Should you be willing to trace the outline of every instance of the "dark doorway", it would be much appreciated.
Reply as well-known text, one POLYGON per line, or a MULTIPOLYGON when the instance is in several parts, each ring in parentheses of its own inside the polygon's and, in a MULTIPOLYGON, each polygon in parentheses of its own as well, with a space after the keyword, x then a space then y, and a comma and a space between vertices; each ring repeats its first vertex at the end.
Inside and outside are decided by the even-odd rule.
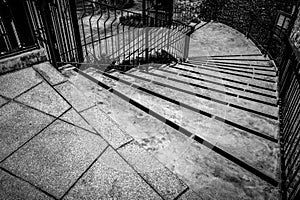
POLYGON ((33 27, 31 22, 29 13, 28 8, 26 2, 28 1, 20 0, 0 0, 0 25, 1 31, 0 46, 0 50, 1 54, 9 53, 17 51, 35 45, 33 27))

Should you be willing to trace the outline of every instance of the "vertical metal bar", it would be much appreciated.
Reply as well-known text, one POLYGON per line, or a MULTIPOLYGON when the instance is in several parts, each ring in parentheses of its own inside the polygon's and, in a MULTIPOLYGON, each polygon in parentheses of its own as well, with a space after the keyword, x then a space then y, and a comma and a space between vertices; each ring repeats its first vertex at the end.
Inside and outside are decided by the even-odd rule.
POLYGON ((51 14, 48 2, 50 1, 46 0, 41 0, 41 16, 45 29, 45 33, 47 40, 47 44, 49 47, 51 60, 54 67, 58 68, 58 63, 56 63, 60 61, 59 53, 56 47, 55 46, 56 43, 55 36, 53 33, 53 28, 51 14))
POLYGON ((143 23, 145 30, 145 61, 148 62, 149 60, 149 34, 148 23, 148 19, 146 15, 146 0, 143 0, 142 3, 142 13, 143 23))
POLYGON ((102 7, 101 6, 99 7, 100 11, 100 16, 98 17, 97 24, 97 30, 98 38, 99 52, 100 57, 102 54, 102 48, 101 39, 102 41, 101 34, 100 30, 99 21, 100 23, 103 15, 102 7))
POLYGON ((79 27, 76 10, 77 10, 76 5, 76 4, 75 0, 69 0, 70 5, 71 23, 73 25, 73 29, 76 46, 77 54, 78 60, 79 58, 78 62, 83 62, 84 60, 82 47, 81 42, 79 27))
POLYGON ((78 57, 74 51, 76 52, 76 45, 74 37, 74 30, 72 26, 70 14, 71 11, 70 6, 70 0, 66 0, 68 1, 60 1, 60 3, 58 3, 59 7, 58 6, 59 11, 63 24, 64 29, 62 30, 63 32, 62 33, 64 40, 64 42, 66 46, 66 50, 65 54, 67 54, 68 58, 67 62, 68 61, 70 62, 74 61, 73 62, 77 60, 78 62, 78 57))
POLYGON ((90 34, 91 42, 90 46, 91 46, 93 54, 93 58, 96 59, 96 55, 94 43, 94 36, 93 32, 92 23, 91 24, 92 19, 94 16, 94 8, 92 8, 92 13, 90 14, 89 21, 90 34))
POLYGON ((183 60, 186 61, 187 61, 189 53, 190 38, 190 33, 189 33, 187 34, 186 34, 185 38, 184 47, 184 51, 183 60))

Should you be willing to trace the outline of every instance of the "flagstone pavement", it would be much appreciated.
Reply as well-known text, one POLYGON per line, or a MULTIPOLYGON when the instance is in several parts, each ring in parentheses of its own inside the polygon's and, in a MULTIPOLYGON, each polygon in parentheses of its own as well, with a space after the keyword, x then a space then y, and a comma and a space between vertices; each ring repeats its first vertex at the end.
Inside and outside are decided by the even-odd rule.
POLYGON ((65 77, 48 63, 43 63, 17 71, 0 76, 0 200, 26 199, 30 200, 47 199, 169 199, 200 199, 188 186, 144 149, 130 136, 119 127, 113 120, 97 107, 97 103, 86 97, 65 77))

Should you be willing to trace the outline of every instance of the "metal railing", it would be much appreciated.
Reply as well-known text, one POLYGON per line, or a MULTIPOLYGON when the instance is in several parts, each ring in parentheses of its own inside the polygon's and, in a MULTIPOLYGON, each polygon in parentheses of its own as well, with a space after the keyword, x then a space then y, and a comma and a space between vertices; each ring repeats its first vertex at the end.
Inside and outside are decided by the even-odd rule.
MULTIPOLYGON (((93 1, 93 6, 86 6, 89 4, 81 3, 82 6, 77 10, 78 15, 81 39, 81 44, 83 48, 84 60, 86 62, 95 62, 108 61, 115 64, 120 64, 124 62, 128 63, 137 64, 137 62, 147 62, 148 58, 156 52, 163 50, 175 57, 179 59, 186 59, 188 50, 188 37, 192 30, 192 28, 182 23, 176 21, 168 22, 168 16, 164 16, 161 12, 158 18, 157 16, 143 13, 138 13, 122 9, 118 9, 112 6, 96 2, 93 1)), ((92 2, 92 1, 85 0, 84 2, 92 2)))
POLYGON ((270 16, 258 15, 257 11, 253 10, 250 2, 241 5, 241 1, 236 1, 228 3, 224 5, 218 4, 219 0, 212 0, 203 2, 203 9, 201 13, 201 18, 207 20, 213 20, 227 25, 237 30, 245 35, 249 38, 259 47, 263 54, 268 54, 271 59, 277 64, 280 64, 283 51, 285 45, 282 41, 282 32, 278 32, 275 27, 274 24, 275 19, 270 20, 270 16))
POLYGON ((37 48, 38 46, 37 42, 34 36, 33 24, 32 24, 27 3, 26 1, 18 0, 12 0, 8 1, 4 0, 0 0, 0 58, 6 57, 11 55, 15 53, 19 53, 33 48, 37 48), (19 6, 12 6, 17 5, 19 6))
POLYGON ((269 16, 259 16, 255 10, 251 10, 247 4, 242 5, 239 1, 229 3, 225 5, 218 4, 218 0, 210 0, 202 11, 201 17, 207 20, 214 20, 225 24, 241 32, 249 38, 259 47, 262 52, 270 57, 274 62, 278 70, 278 87, 280 115, 280 130, 279 137, 281 153, 281 177, 282 179, 280 187, 283 200, 293 200, 300 199, 300 56, 299 49, 295 48, 288 38, 290 28, 286 30, 278 29, 275 25, 275 16, 272 22, 269 16))
MULTIPOLYGON (((140 13, 114 7, 114 6, 101 3, 95 0, 12 0, 15 1, 23 1, 22 9, 26 10, 26 18, 29 24, 30 34, 30 38, 32 38, 34 47, 42 47, 46 50, 48 58, 53 65, 56 66, 66 63, 96 62, 108 64, 119 64, 126 61, 126 63, 147 62, 150 57, 157 52, 164 51, 179 59, 186 59, 188 54, 189 33, 191 35, 192 28, 182 23, 170 19, 164 13, 160 13, 159 17, 145 12, 140 13)), ((0 26, 1 28, 0 42, 6 44, 13 40, 7 37, 21 35, 24 30, 18 29, 11 34, 8 30, 7 26, 2 26, 3 22, 1 14, 0 26)), ((14 51, 19 52, 19 47, 22 42, 17 42, 19 46, 13 47, 5 46, 5 50, 2 50, 3 46, 1 44, 1 51, 8 55, 14 51)), ((14 10, 14 5, 8 5, 10 9, 14 10)))
POLYGON ((5 16, 1 11, 1 18, 0 22, 1 28, 0 42, 4 43, 5 46, 1 45, 0 48, 3 56, 10 56, 14 53, 20 53, 21 50, 30 50, 31 47, 38 48, 45 48, 48 60, 56 67, 58 62, 65 60, 76 62, 83 60, 81 48, 81 44, 79 43, 80 39, 78 28, 76 9, 70 9, 75 7, 75 0, 13 0, 11 1, 1 0, 1 8, 12 15, 5 16), (13 32, 9 30, 13 28, 13 32))
POLYGON ((285 51, 282 62, 280 66, 279 72, 279 85, 280 109, 280 131, 281 153, 282 185, 283 197, 282 199, 294 200, 300 198, 300 57, 298 53, 298 49, 294 48, 293 44, 289 44, 285 49, 285 51))

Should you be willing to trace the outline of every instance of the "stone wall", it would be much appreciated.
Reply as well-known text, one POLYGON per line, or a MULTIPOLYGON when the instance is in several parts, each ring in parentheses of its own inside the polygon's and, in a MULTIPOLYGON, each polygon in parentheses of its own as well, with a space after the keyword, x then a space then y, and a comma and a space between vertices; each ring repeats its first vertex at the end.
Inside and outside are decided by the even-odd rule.
POLYGON ((44 49, 38 49, 20 54, 3 59, 0 59, 0 75, 6 73, 20 69, 25 68, 37 63, 42 62, 47 60, 44 49))

